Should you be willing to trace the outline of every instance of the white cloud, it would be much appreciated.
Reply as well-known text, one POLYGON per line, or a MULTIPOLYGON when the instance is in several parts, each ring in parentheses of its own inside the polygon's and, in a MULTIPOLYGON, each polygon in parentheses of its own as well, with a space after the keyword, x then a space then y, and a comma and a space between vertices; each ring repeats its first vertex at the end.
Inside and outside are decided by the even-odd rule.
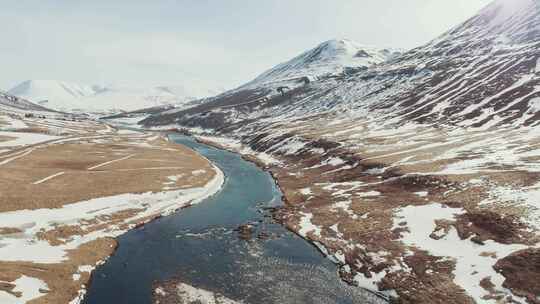
POLYGON ((1 12, 3 42, 0 46, 0 88, 6 89, 25 79, 58 79, 81 82, 107 82, 112 80, 181 82, 183 78, 196 76, 219 81, 229 87, 249 80, 268 68, 326 40, 333 38, 351 38, 361 43, 385 46, 412 47, 430 40, 476 11, 490 0, 463 0, 447 1, 425 0, 392 0, 370 1, 344 0, 339 3, 321 0, 300 0, 285 3, 277 0, 260 2, 182 1, 165 0, 157 2, 138 0, 120 0, 114 1, 98 0, 85 2, 59 0, 55 1, 10 1, 1 12))

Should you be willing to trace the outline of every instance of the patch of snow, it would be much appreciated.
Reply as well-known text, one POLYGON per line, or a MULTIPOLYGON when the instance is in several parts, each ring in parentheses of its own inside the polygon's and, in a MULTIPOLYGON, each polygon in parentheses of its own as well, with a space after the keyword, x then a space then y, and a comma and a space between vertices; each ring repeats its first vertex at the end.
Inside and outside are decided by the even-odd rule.
POLYGON ((535 97, 537 98, 532 98, 529 102, 529 112, 531 113, 535 113, 540 111, 540 97, 535 97))
POLYGON ((363 192, 357 193, 357 196, 360 197, 372 197, 381 195, 381 193, 377 191, 370 191, 368 192, 363 192))
POLYGON ((41 184, 54 178, 62 175, 66 173, 64 172, 58 172, 58 173, 48 176, 33 183, 33 185, 36 185, 41 184))
POLYGON ((512 188, 500 186, 490 189, 489 194, 490 197, 481 202, 482 205, 488 205, 491 203, 501 202, 505 203, 509 202, 514 205, 522 207, 528 210, 527 214, 521 217, 523 221, 536 229, 540 229, 540 182, 528 187, 512 188))
POLYGON ((480 281, 486 277, 490 277, 496 291, 505 294, 512 295, 509 291, 502 287, 504 277, 493 269, 494 264, 500 259, 505 257, 514 252, 527 247, 519 244, 506 245, 487 240, 483 246, 468 240, 461 240, 453 226, 444 237, 437 241, 429 236, 436 228, 435 220, 454 220, 456 215, 463 214, 465 210, 458 208, 449 208, 437 203, 428 205, 418 206, 408 206, 399 210, 394 221, 394 226, 398 227, 400 222, 406 221, 409 231, 402 233, 401 242, 408 246, 412 246, 427 251, 434 256, 447 257, 455 261, 456 265, 454 272, 454 282, 465 290, 467 294, 480 303, 496 303, 496 300, 487 300, 483 298, 489 293, 480 286, 480 281), (485 252, 495 252, 498 259, 480 255, 485 252))
POLYGON ((0 142, 0 147, 16 147, 21 146, 32 145, 53 140, 61 138, 62 137, 43 134, 35 133, 12 132, 6 131, 0 131, 0 136, 10 137, 15 139, 0 142))
POLYGON ((191 172, 193 176, 198 176, 206 173, 206 170, 195 170, 191 172))
POLYGON ((36 299, 46 294, 41 291, 47 291, 48 287, 46 283, 38 279, 22 275, 19 279, 18 279, 11 283, 16 286, 13 290, 14 293, 21 293, 20 298, 3 291, 0 291, 0 303, 5 304, 24 304, 31 300, 36 299))
POLYGON ((321 228, 315 225, 311 222, 312 217, 313 219, 313 214, 311 213, 300 212, 301 217, 299 222, 300 230, 298 230, 298 234, 299 234, 304 237, 307 237, 308 233, 312 233, 316 236, 320 237, 321 235, 321 228))
POLYGON ((429 193, 426 191, 422 191, 418 192, 415 192, 416 195, 420 197, 424 197, 428 196, 429 193))
POLYGON ((0 116, 0 123, 2 123, 7 125, 4 126, 0 124, 0 128, 4 128, 12 130, 13 129, 21 129, 26 128, 28 127, 26 123, 22 120, 20 119, 16 119, 9 116, 2 116, 4 115, 0 116))
POLYGON ((94 166, 88 168, 87 170, 93 170, 110 164, 113 163, 121 161, 126 160, 136 155, 134 154, 132 154, 121 158, 112 160, 110 161, 104 162, 94 166))
POLYGON ((307 188, 300 189, 300 193, 303 195, 311 195, 312 193, 311 188, 307 187, 307 188))
POLYGON ((159 288, 156 288, 154 292, 155 292, 155 294, 162 296, 167 296, 167 294, 162 288, 158 287, 159 288))
POLYGON ((345 200, 347 201, 342 201, 334 203, 332 206, 333 209, 339 208, 346 212, 349 216, 354 217, 356 216, 351 208, 352 201, 350 200, 345 200))
POLYGON ((140 134, 143 132, 139 131, 123 129, 121 129, 117 131, 118 134, 123 135, 129 135, 140 134))
POLYGON ((384 173, 388 168, 384 167, 380 168, 375 168, 369 169, 365 171, 366 174, 375 175, 379 175, 384 173))

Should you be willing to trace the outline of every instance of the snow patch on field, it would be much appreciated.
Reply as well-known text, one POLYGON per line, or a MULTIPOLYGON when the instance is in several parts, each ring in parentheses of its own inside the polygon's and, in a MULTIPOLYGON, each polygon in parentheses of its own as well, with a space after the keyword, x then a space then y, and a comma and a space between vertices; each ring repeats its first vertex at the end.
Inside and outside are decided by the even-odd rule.
POLYGON ((540 110, 540 98, 538 97, 530 100, 529 103, 530 108, 529 112, 534 113, 539 112, 540 110))
POLYGON ((206 173, 206 170, 202 170, 203 169, 199 170, 196 170, 191 172, 193 176, 198 176, 206 173))
POLYGON ((300 189, 300 193, 303 195, 311 195, 313 193, 311 189, 312 188, 307 187, 307 188, 300 189))
POLYGON ((428 196, 429 193, 426 191, 421 191, 413 193, 420 197, 424 197, 428 196))
POLYGON ((123 135, 139 135, 143 133, 140 131, 131 130, 125 129, 121 129, 117 131, 118 134, 123 135))
POLYGON ((332 166, 337 167, 343 164, 345 164, 345 161, 342 159, 338 157, 333 157, 323 162, 322 164, 327 164, 332 166))
POLYGON ((151 216, 164 215, 169 214, 190 203, 197 203, 214 194, 221 188, 224 180, 223 173, 215 167, 216 175, 205 187, 158 193, 126 194, 108 197, 97 198, 64 206, 57 209, 22 210, 10 212, 0 213, 0 222, 2 226, 21 229, 22 233, 15 235, 6 235, 0 236, 0 261, 26 261, 38 263, 59 263, 67 259, 66 252, 88 242, 104 237, 115 237, 128 231, 120 228, 122 224, 142 219, 151 216), (135 216, 113 226, 81 236, 74 236, 65 240, 66 243, 58 246, 52 246, 47 241, 37 239, 36 234, 41 231, 48 231, 59 225, 80 225, 84 230, 85 224, 80 221, 89 220, 129 209, 142 209, 135 216), (17 255, 12 254, 17 251, 17 255))
POLYGON ((381 193, 377 191, 370 191, 366 192, 361 192, 357 194, 360 197, 373 197, 381 195, 381 193))
POLYGON ((513 188, 500 186, 490 189, 489 193, 490 197, 484 200, 481 204, 486 205, 494 203, 496 204, 501 202, 506 203, 511 203, 512 205, 523 206, 528 212, 521 219, 532 227, 536 229, 540 230, 540 182, 536 184, 528 187, 513 188))
POLYGON ((351 218, 356 219, 357 217, 353 210, 351 208, 352 201, 351 200, 347 200, 345 201, 341 201, 333 204, 332 207, 334 209, 341 209, 348 214, 351 218))
POLYGON ((10 137, 15 139, 5 141, 0 143, 0 147, 13 147, 31 145, 53 140, 60 138, 59 136, 55 136, 43 134, 35 133, 12 132, 6 131, 0 131, 0 136, 10 137))
POLYGON ((41 184, 55 178, 65 174, 65 172, 58 172, 58 173, 48 176, 33 183, 35 185, 41 184))
POLYGON ((315 225, 311 222, 313 215, 312 213, 308 213, 300 212, 301 217, 299 222, 300 230, 298 230, 298 232, 301 236, 306 237, 308 233, 312 233, 316 236, 320 237, 321 235, 321 228, 315 225))
POLYGON ((0 290, 0 303, 5 304, 24 304, 32 300, 43 296, 48 289, 47 283, 35 278, 29 277, 23 275, 18 279, 12 282, 4 282, 0 281, 0 283, 10 283, 16 286, 12 291, 17 294, 20 293, 21 297, 17 297, 9 293, 0 290))
POLYGON ((469 240, 461 240, 453 226, 446 235, 437 241, 429 236, 436 228, 435 220, 454 220, 456 215, 466 213, 462 208, 449 208, 437 203, 428 205, 418 206, 408 206, 397 211, 393 226, 398 227, 400 222, 406 221, 409 231, 403 232, 401 240, 406 246, 410 246, 425 250, 434 256, 447 257, 455 261, 456 265, 453 274, 455 275, 454 282, 463 289, 479 303, 496 303, 496 301, 482 299, 489 293, 480 286, 480 281, 488 277, 495 286, 495 290, 499 293, 511 295, 509 291, 502 287, 504 277, 495 271, 493 267, 497 260, 505 257, 512 253, 527 248, 523 245, 515 244, 506 245, 487 240, 483 246, 476 244, 469 240), (497 258, 480 254, 490 252, 496 253, 497 258))
POLYGON ((0 128, 11 129, 20 129, 27 128, 27 127, 26 123, 22 120, 18 119, 15 119, 9 116, 0 115, 0 128))

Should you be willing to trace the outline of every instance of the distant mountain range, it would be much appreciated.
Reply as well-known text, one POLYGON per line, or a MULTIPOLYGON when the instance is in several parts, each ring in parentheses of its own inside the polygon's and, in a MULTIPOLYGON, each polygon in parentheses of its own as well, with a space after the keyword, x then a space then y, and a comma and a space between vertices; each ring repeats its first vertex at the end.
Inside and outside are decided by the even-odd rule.
POLYGON ((34 102, 52 109, 71 112, 88 112, 105 113, 130 111, 142 108, 169 105, 180 106, 192 100, 215 95, 223 91, 217 86, 208 86, 198 82, 188 85, 146 87, 82 85, 63 81, 51 80, 28 80, 11 89, 8 93, 34 102))

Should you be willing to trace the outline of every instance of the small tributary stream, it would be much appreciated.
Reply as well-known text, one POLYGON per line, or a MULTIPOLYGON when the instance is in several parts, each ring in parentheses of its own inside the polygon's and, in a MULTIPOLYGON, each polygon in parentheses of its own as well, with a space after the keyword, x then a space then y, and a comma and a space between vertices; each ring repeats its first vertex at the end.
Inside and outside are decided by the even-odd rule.
POLYGON ((171 140, 189 147, 206 157, 222 170, 226 177, 225 185, 219 193, 192 207, 184 209, 173 215, 156 220, 139 229, 133 230, 118 238, 119 244, 117 252, 103 265, 95 270, 84 304, 152 304, 153 284, 175 278, 195 287, 220 293, 229 298, 249 304, 272 303, 318 303, 322 304, 341 303, 379 303, 380 299, 368 292, 358 288, 349 286, 340 280, 336 267, 310 244, 273 221, 266 208, 281 205, 281 193, 270 175, 236 154, 198 143, 189 137, 173 134, 171 140), (248 241, 241 239, 235 228, 250 222, 255 226, 254 237, 248 241), (261 234, 269 237, 258 238, 261 234))

